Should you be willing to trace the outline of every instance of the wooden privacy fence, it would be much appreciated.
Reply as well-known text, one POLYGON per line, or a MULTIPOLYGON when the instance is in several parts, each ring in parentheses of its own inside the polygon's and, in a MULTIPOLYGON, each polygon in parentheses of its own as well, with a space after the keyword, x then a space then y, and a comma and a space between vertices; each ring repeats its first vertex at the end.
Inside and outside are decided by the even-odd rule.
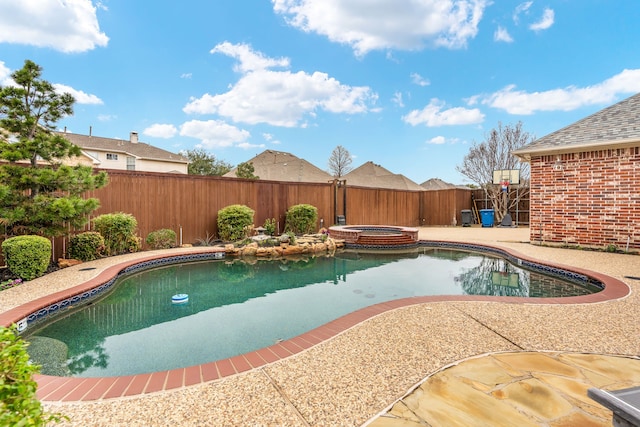
POLYGON ((149 232, 163 228, 173 229, 179 237, 182 232, 182 243, 193 243, 208 236, 217 235, 217 212, 224 207, 235 204, 245 205, 255 210, 254 221, 256 227, 263 224, 265 219, 272 218, 276 220, 279 232, 284 231, 286 210, 292 205, 306 203, 317 207, 319 218, 328 219, 332 216, 333 187, 329 184, 303 183, 287 183, 259 180, 246 180, 217 177, 140 172, 109 171, 109 183, 106 187, 91 192, 88 196, 99 198, 101 206, 93 215, 97 216, 105 213, 122 212, 132 214, 138 220, 139 236, 146 237, 149 232))
POLYGON ((279 232, 284 232, 286 212, 293 205, 304 203, 312 205, 318 209, 319 226, 332 226, 336 221, 336 215, 345 215, 349 224, 380 224, 414 226, 429 225, 451 225, 455 214, 460 225, 460 209, 471 209, 471 191, 462 189, 431 191, 409 191, 363 187, 339 186, 332 182, 316 183, 284 182, 142 172, 109 171, 109 185, 103 188, 92 192, 87 196, 99 198, 101 205, 95 216, 105 213, 122 212, 133 214, 138 219, 140 236, 145 236, 151 231, 163 228, 173 228, 177 234, 182 227, 183 243, 193 243, 196 239, 217 233, 217 211, 232 204, 243 204, 255 210, 255 226, 262 225, 266 219, 272 218, 276 220, 279 232))
MULTIPOLYGON (((217 236, 217 211, 232 204, 243 204, 255 210, 254 223, 256 227, 264 224, 265 219, 276 219, 277 232, 284 233, 286 213, 289 207, 303 203, 315 206, 318 210, 318 228, 335 224, 337 215, 345 215, 347 224, 355 224, 415 226, 448 226, 454 223, 461 225, 461 210, 471 209, 471 190, 458 189, 429 191, 409 191, 361 187, 339 186, 335 182, 317 183, 283 182, 162 173, 108 170, 109 184, 104 188, 89 192, 85 196, 99 198, 101 206, 92 217, 107 213, 123 212, 131 214, 138 220, 138 235, 144 239, 152 231, 168 227, 175 231, 181 243, 194 243, 209 236, 217 236)), ((68 243, 68 238, 54 239, 54 249, 53 260, 64 257, 68 243)))

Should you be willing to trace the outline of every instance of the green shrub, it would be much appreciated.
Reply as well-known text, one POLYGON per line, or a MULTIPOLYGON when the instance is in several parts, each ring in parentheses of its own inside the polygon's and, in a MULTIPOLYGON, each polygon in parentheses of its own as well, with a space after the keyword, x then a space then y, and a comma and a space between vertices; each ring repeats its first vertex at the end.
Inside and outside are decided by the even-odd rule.
POLYGON ((60 422, 64 417, 60 414, 50 414, 43 411, 41 404, 36 397, 37 383, 32 379, 32 375, 39 372, 39 367, 30 363, 26 348, 27 344, 19 337, 15 325, 10 328, 0 327, 0 426, 44 426, 51 422, 60 422))
POLYGON ((132 253, 140 251, 142 248, 142 238, 133 234, 129 236, 128 236, 126 241, 125 248, 126 248, 125 252, 132 253))
POLYGON ((618 252, 618 247, 614 244, 610 244, 606 246, 605 247, 605 252, 609 252, 614 253, 618 252))
POLYGON ((149 233, 146 239, 146 243, 148 244, 151 249, 166 249, 173 248, 177 246, 176 239, 176 234, 173 230, 169 229, 160 229, 149 233))
POLYGON ((247 236, 253 223, 254 210, 244 205, 230 205, 218 211, 217 226, 218 224, 218 234, 223 241, 234 241, 239 240, 247 236))
POLYGON ((265 234, 272 236, 274 236, 276 232, 276 222, 275 218, 267 218, 264 223, 263 228, 265 228, 265 234))
POLYGON ((286 230, 292 232, 297 235, 312 233, 315 230, 318 217, 318 212, 316 207, 308 204, 299 204, 290 207, 286 214, 286 230))
POLYGON ((69 257, 83 261, 89 261, 97 259, 101 257, 105 250, 105 242, 103 236, 97 232, 83 232, 70 238, 69 245, 69 257))
POLYGON ((49 265, 52 252, 52 246, 50 241, 44 237, 31 235, 13 237, 6 240, 2 243, 2 251, 7 265, 10 271, 19 277, 25 280, 30 280, 43 275, 46 271, 49 265))
POLYGON ((105 252, 108 256, 121 254, 129 252, 135 252, 139 250, 141 246, 140 240, 135 234, 137 226, 137 221, 133 215, 120 212, 117 213, 100 215, 93 220, 95 230, 103 236, 105 243, 105 252))

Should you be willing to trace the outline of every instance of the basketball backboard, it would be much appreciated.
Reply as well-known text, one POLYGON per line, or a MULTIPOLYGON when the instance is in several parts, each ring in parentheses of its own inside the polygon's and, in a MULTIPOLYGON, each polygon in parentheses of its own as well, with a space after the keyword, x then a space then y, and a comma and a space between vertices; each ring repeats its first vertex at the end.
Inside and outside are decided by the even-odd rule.
POLYGON ((514 170, 493 170, 493 184, 499 185, 506 181, 508 181, 510 185, 519 185, 520 177, 520 172, 519 168, 514 170))

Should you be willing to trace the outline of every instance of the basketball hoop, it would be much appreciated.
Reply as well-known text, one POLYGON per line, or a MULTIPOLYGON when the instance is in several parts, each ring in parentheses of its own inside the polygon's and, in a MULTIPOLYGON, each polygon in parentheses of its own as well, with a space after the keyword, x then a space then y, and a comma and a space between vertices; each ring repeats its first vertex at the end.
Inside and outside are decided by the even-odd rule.
POLYGON ((503 192, 504 192, 508 191, 509 181, 502 181, 501 184, 501 188, 503 192))

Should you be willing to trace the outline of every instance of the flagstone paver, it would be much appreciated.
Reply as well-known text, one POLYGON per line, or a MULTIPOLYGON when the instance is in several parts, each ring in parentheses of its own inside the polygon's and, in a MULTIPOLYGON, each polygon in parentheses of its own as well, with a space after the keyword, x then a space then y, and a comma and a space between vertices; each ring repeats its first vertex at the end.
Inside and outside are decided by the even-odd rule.
POLYGON ((436 426, 593 426, 611 426, 612 413, 587 396, 587 390, 592 387, 603 388, 603 378, 607 378, 606 390, 615 390, 640 384, 640 358, 587 354, 581 354, 516 352, 494 354, 467 360, 430 376, 417 388, 397 402, 393 407, 370 422, 367 427, 436 426), (501 369, 502 364, 508 365, 511 369, 501 369))

